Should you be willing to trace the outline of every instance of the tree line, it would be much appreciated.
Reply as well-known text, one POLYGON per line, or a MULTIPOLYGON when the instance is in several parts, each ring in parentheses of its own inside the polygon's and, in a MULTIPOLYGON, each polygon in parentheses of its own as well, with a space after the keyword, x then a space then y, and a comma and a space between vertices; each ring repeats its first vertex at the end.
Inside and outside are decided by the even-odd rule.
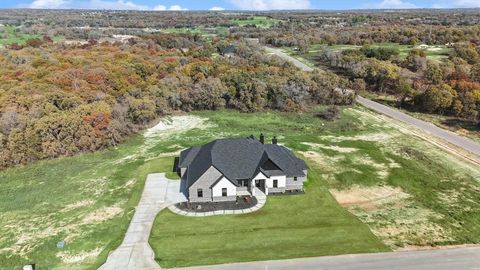
POLYGON ((275 57, 266 55, 261 49, 241 41, 225 40, 201 41, 192 36, 179 39, 177 35, 159 34, 123 43, 99 43, 94 41, 81 45, 57 44, 45 41, 33 46, 26 45, 0 51, 0 167, 101 149, 120 143, 129 135, 137 132, 150 124, 159 117, 179 111, 233 109, 248 112, 268 110, 301 111, 315 104, 350 104, 354 99, 354 93, 346 90, 349 82, 332 73, 328 72, 305 73, 275 57), (226 45, 233 46, 235 53, 223 56, 218 53, 226 45), (174 48, 180 45, 188 48, 174 48))

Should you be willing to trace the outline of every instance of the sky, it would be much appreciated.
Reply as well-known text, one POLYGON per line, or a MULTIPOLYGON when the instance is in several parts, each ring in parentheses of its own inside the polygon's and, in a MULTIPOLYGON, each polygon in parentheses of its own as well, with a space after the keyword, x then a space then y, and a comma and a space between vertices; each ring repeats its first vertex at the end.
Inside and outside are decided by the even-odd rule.
POLYGON ((418 8, 465 8, 480 7, 480 0, 370 0, 275 0, 0 0, 0 8, 27 8, 50 9, 68 9, 72 8, 83 9, 104 9, 127 10, 237 10, 277 10, 310 9, 333 10, 356 9, 395 9, 418 8))

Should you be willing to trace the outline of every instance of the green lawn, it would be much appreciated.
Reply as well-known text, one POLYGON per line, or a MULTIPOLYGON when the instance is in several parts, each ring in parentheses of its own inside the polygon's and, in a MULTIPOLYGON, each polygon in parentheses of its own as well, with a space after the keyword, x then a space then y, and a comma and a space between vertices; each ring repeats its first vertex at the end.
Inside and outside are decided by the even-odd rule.
POLYGON ((280 20, 279 20, 264 16, 253 16, 246 19, 236 19, 232 20, 232 22, 239 26, 254 25, 257 27, 262 28, 269 28, 277 24, 280 20))
POLYGON ((301 196, 269 197, 266 206, 258 212, 246 215, 193 218, 175 215, 167 210, 160 213, 155 222, 150 241, 161 267, 178 267, 195 265, 340 254, 384 251, 408 245, 443 245, 480 242, 480 197, 479 168, 453 157, 410 135, 399 132, 397 124, 388 119, 362 108, 344 109, 343 118, 336 122, 325 122, 309 113, 297 114, 264 113, 246 114, 231 112, 213 113, 209 112, 195 113, 201 116, 209 118, 213 126, 203 132, 185 133, 184 139, 188 137, 192 139, 191 145, 197 145, 213 138, 231 135, 242 136, 264 132, 267 136, 280 135, 280 141, 306 158, 310 168, 309 181, 306 188, 306 194, 301 196), (376 188, 388 188, 399 190, 395 200, 375 205, 374 209, 358 209, 355 205, 346 208, 357 217, 347 212, 336 203, 328 191, 348 192, 352 190, 367 190, 376 188), (448 200, 449 196, 462 193, 453 199, 448 200))
MULTIPOLYGON (((314 62, 319 53, 323 51, 342 51, 351 49, 358 50, 362 48, 362 46, 343 44, 330 45, 322 44, 313 44, 309 49, 308 53, 301 54, 293 48, 289 47, 284 48, 285 51, 292 55, 294 55, 298 58, 304 59, 305 61, 314 62)), ((448 57, 452 49, 442 45, 436 45, 434 46, 429 46, 424 49, 428 59, 440 61, 448 57)), ((382 47, 393 48, 398 49, 400 58, 406 58, 408 54, 411 50, 415 48, 420 48, 417 46, 403 45, 396 43, 376 43, 371 45, 371 47, 382 47)))
MULTIPOLYGON (((39 35, 35 35, 19 33, 15 26, 2 26, 4 27, 0 27, 0 30, 4 30, 0 34, 0 45, 7 45, 16 44, 14 43, 21 45, 25 44, 27 40, 35 38, 43 38, 39 35), (5 35, 5 37, 2 36, 5 35)), ((56 37, 52 37, 53 41, 59 41, 63 39, 63 37, 61 36, 54 36, 56 37)))
POLYGON ((150 239, 150 243, 161 266, 166 268, 196 265, 204 265, 246 261, 263 260, 355 253, 389 251, 390 249, 380 242, 370 231, 366 225, 361 223, 358 219, 337 204, 334 198, 330 195, 326 186, 317 173, 311 168, 306 195, 269 197, 265 206, 257 212, 250 214, 234 216, 224 216, 205 218, 190 218, 176 215, 169 211, 164 211, 157 217, 150 239))

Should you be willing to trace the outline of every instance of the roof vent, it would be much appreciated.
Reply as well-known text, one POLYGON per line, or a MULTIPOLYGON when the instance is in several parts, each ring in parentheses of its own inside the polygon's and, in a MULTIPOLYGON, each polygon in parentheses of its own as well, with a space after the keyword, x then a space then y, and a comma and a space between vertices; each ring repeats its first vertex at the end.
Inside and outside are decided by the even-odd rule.
POLYGON ((264 140, 265 138, 263 133, 261 133, 259 138, 261 143, 264 144, 264 140))
POLYGON ((276 144, 274 145, 278 144, 278 141, 275 135, 272 139, 272 144, 276 144))

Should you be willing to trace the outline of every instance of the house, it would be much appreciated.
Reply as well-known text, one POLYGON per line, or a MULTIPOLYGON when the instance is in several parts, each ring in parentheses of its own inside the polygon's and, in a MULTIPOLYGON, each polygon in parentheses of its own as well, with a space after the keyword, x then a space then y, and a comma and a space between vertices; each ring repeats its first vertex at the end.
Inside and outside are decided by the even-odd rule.
POLYGON ((207 202, 234 201, 240 196, 256 196, 260 192, 266 195, 274 193, 282 193, 294 191, 303 191, 303 185, 307 178, 307 172, 308 168, 305 162, 294 155, 292 151, 278 144, 275 136, 270 144, 265 144, 263 133, 258 140, 252 136, 245 138, 231 138, 215 140, 202 146, 195 146, 182 151, 180 155, 177 170, 180 176, 186 195, 190 202, 207 202))

